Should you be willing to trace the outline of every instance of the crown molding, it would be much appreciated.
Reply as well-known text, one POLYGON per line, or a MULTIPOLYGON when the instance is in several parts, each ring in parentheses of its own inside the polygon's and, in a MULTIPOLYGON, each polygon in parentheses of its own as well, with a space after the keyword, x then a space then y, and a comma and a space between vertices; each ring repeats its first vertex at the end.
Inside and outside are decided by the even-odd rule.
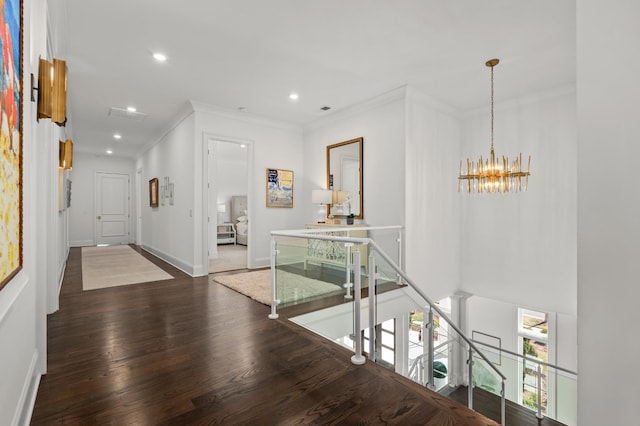
POLYGON ((375 109, 399 100, 406 99, 407 84, 397 88, 361 102, 351 105, 335 111, 328 115, 311 122, 304 126, 304 132, 313 131, 331 124, 354 116, 370 110, 375 109))
POLYGON ((459 116, 459 110, 442 101, 436 99, 430 96, 424 92, 412 86, 407 86, 407 91, 406 96, 407 102, 413 102, 418 103, 424 106, 450 116, 457 117, 459 116))
POLYGON ((153 147, 159 143, 172 131, 185 120, 190 116, 194 114, 194 111, 188 102, 183 104, 177 113, 175 114, 174 118, 167 127, 165 127, 159 135, 147 143, 137 150, 135 155, 137 159, 153 147))
MULTIPOLYGON (((511 109, 517 106, 524 106, 559 97, 577 93, 575 84, 570 84, 540 91, 498 102, 493 106, 496 111, 511 109)), ((461 112, 460 118, 464 119, 478 116, 479 115, 486 114, 489 108, 488 104, 487 106, 476 108, 461 112)))
POLYGON ((190 100, 189 103, 193 112, 210 114, 230 119, 261 126, 265 126, 285 130, 298 132, 302 130, 301 126, 269 118, 249 112, 243 112, 228 108, 217 106, 194 100, 190 100))

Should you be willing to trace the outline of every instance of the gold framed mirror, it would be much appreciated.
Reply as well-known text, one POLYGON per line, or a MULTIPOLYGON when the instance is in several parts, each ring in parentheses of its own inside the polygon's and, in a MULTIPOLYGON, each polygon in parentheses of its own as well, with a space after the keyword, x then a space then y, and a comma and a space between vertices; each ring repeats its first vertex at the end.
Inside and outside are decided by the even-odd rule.
POLYGON ((363 138, 360 137, 346 141, 327 146, 326 151, 326 168, 327 188, 333 190, 333 203, 327 207, 327 215, 335 217, 346 217, 352 214, 358 219, 363 219, 363 138))

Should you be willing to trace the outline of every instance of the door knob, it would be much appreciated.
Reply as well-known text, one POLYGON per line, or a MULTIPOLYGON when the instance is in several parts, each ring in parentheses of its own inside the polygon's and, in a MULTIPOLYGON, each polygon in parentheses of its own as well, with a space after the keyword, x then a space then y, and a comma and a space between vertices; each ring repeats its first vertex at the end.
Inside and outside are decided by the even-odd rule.
POLYGON ((97 216, 97 219, 100 220, 101 218, 101 216, 97 216))

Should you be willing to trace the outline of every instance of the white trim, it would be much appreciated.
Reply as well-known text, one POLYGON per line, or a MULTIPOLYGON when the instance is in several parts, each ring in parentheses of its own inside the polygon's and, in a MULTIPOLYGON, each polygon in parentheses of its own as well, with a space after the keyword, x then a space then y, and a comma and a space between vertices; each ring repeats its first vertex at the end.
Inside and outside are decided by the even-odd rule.
POLYGON ((411 86, 406 86, 406 98, 407 102, 414 102, 447 115, 457 118, 459 115, 459 110, 446 103, 439 101, 416 88, 411 86))
POLYGON ((143 194, 142 186, 142 182, 143 168, 137 168, 136 171, 134 188, 135 194, 135 204, 134 208, 135 222, 135 244, 141 245, 142 239, 142 192, 143 194))
MULTIPOLYGON (((576 94, 576 88, 575 84, 571 84, 537 92, 519 97, 506 100, 496 101, 494 108, 495 111, 507 110, 515 108, 517 106, 523 106, 537 103, 545 100, 552 99, 570 94, 576 94)), ((489 101, 486 106, 470 109, 465 111, 461 111, 457 118, 464 119, 481 115, 487 115, 489 110, 489 101)))
POLYGON ((303 131, 305 132, 314 131, 334 123, 366 112, 405 98, 408 86, 404 85, 397 88, 381 94, 375 97, 357 103, 338 110, 327 116, 318 119, 304 126, 303 131))
POLYGON ((70 241, 70 247, 79 247, 94 246, 96 245, 94 240, 77 240, 75 241, 70 241))
POLYGON ((24 384, 18 403, 18 408, 14 414, 14 417, 11 424, 14 426, 21 425, 26 425, 30 424, 31 419, 36 399, 41 376, 40 374, 35 374, 34 375, 39 356, 37 349, 33 354, 31 362, 26 376, 27 380, 24 384))
POLYGON ((170 255, 160 250, 154 248, 143 243, 140 247, 144 250, 153 255, 166 262, 187 274, 192 277, 203 276, 196 273, 196 269, 197 269, 196 265, 192 265, 187 262, 170 255))
MULTIPOLYGON (((251 242, 254 230, 254 222, 251 218, 253 215, 253 202, 255 190, 252 182, 254 182, 254 150, 255 144, 253 140, 230 137, 213 133, 203 130, 201 139, 202 165, 202 178, 203 182, 202 195, 203 202, 202 209, 202 233, 206 236, 202 241, 202 258, 201 263, 206 266, 206 270, 208 274, 209 254, 208 255, 210 235, 208 218, 209 212, 209 195, 208 180, 210 171, 209 167, 208 148, 210 140, 215 141, 219 141, 246 145, 247 153, 247 201, 247 208, 249 219, 248 223, 247 236, 249 242, 251 242)), ((252 260, 254 256, 255 250, 254 244, 249 243, 247 247, 247 269, 254 268, 252 260)), ((218 193, 217 182, 213 182, 215 196, 218 193)), ((212 219, 212 223, 217 224, 217 213, 212 219)), ((217 161, 217 151, 215 154, 214 163, 217 161)), ((265 266, 270 265, 270 261, 268 261, 265 266)))
POLYGON ((284 130, 295 131, 303 130, 301 126, 296 125, 286 122, 267 118, 259 115, 246 112, 242 112, 222 107, 191 100, 189 103, 195 112, 207 113, 230 119, 263 126, 271 127, 284 130))
MULTIPOLYGON (((66 252, 65 256, 65 260, 62 263, 60 268, 59 269, 57 299, 55 299, 59 301, 60 294, 66 269, 68 257, 70 249, 68 246, 66 252)), ((56 311, 59 310, 59 304, 56 308, 56 311)), ((52 313, 54 312, 48 312, 48 314, 52 313)))
POLYGON ((189 103, 186 103, 181 109, 175 116, 175 120, 170 123, 160 134, 157 138, 151 140, 136 151, 133 156, 135 158, 140 158, 148 151, 156 145, 162 142, 166 137, 170 133, 176 128, 184 121, 191 116, 195 114, 195 112, 189 103))
POLYGON ((26 287, 29 281, 25 274, 23 264, 23 269, 8 283, 5 286, 2 290, 3 296, 0 300, 0 327, 8 314, 10 312, 23 291, 26 287))
POLYGON ((252 265, 248 265, 248 269, 256 269, 261 268, 270 267, 270 258, 268 257, 263 257, 261 258, 257 258, 255 259, 255 263, 252 263, 252 265))

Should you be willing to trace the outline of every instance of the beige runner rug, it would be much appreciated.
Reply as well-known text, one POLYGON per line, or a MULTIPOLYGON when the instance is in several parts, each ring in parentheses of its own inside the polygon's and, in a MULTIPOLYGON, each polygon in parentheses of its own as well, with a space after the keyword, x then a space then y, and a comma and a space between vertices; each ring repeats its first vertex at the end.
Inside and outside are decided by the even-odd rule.
MULTIPOLYGON (((338 285, 328 283, 277 269, 277 295, 281 303, 287 303, 311 299, 319 296, 331 294, 337 294, 343 291, 338 285)), ((271 277, 271 269, 261 270, 235 274, 226 275, 210 276, 209 281, 219 283, 251 298, 263 304, 270 306, 272 300, 271 277)))
POLYGON ((82 255, 82 274, 83 290, 89 290, 147 282, 165 280, 175 278, 148 260, 128 245, 118 245, 116 246, 92 247, 83 247, 81 251, 82 255))

